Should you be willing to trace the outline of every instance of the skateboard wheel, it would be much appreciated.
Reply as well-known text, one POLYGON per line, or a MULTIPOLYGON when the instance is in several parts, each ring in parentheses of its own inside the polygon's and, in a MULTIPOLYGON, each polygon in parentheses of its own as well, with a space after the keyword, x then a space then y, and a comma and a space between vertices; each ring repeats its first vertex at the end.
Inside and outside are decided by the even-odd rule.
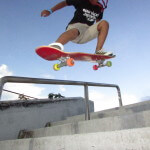
POLYGON ((98 66, 97 65, 93 65, 93 70, 98 70, 98 66))
POLYGON ((55 64, 54 63, 53 68, 55 71, 59 71, 60 69, 59 64, 55 64))
POLYGON ((106 64, 106 66, 111 67, 112 66, 112 62, 111 61, 107 61, 106 64))
POLYGON ((68 66, 74 66, 74 59, 72 58, 69 58, 69 60, 68 58, 66 62, 68 66))

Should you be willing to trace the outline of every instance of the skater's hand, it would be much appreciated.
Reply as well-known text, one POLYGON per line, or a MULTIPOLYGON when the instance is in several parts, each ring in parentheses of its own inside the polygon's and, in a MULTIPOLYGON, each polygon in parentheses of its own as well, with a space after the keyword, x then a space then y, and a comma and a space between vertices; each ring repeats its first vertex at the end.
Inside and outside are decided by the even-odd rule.
POLYGON ((43 10, 41 13, 41 17, 46 17, 50 15, 50 11, 47 10, 43 10))

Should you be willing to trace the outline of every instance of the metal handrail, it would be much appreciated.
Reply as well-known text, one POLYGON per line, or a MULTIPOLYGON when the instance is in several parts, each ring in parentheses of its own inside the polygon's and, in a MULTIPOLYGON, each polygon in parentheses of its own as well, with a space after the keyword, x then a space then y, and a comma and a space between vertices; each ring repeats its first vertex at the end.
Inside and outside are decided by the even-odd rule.
POLYGON ((8 82, 19 83, 28 83, 43 84, 47 84, 64 85, 80 85, 84 86, 85 106, 86 104, 85 119, 86 120, 90 120, 89 103, 88 86, 94 86, 105 87, 109 87, 116 88, 118 93, 119 106, 121 107, 123 105, 122 103, 121 92, 119 86, 114 84, 97 83, 89 82, 78 81, 62 80, 49 79, 35 78, 24 77, 10 76, 7 76, 0 78, 0 100, 1 98, 1 97, 3 89, 4 84, 8 82))

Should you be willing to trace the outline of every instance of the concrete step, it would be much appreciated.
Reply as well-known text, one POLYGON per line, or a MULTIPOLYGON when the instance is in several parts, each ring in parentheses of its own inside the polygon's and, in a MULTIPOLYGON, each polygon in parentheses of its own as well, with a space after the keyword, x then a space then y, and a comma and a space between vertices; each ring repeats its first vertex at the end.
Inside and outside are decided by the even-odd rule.
POLYGON ((150 148, 150 128, 141 128, 137 129, 131 129, 118 131, 104 132, 93 133, 83 134, 70 135, 62 136, 45 137, 41 138, 27 139, 16 140, 4 141, 0 141, 0 150, 149 150, 150 148))
MULTIPOLYGON (((119 116, 127 114, 132 114, 143 111, 150 110, 150 101, 146 101, 142 102, 128 105, 122 107, 118 107, 114 108, 101 111, 97 112, 95 112, 91 113, 91 119, 95 119, 104 118, 108 117, 119 116)), ((47 123, 47 126, 52 126, 59 125, 63 124, 76 122, 80 121, 84 121, 85 120, 85 116, 84 114, 82 115, 78 115, 71 117, 67 117, 67 119, 62 121, 55 122, 51 122, 47 123)))
POLYGON ((39 137, 51 136, 66 135, 78 134, 85 133, 91 133, 105 131, 112 131, 125 129, 129 129, 146 127, 150 127, 150 109, 149 111, 145 111, 132 114, 119 116, 103 118, 101 119, 95 119, 87 121, 82 121, 74 123, 71 123, 60 125, 50 127, 42 128, 31 131, 24 131, 24 136, 22 136, 22 138, 39 137))
MULTIPOLYGON (((123 115, 127 113, 135 113, 143 111, 150 110, 150 101, 146 101, 138 103, 122 106, 124 107, 118 107, 114 108, 101 111, 97 112, 95 112, 91 113, 91 119, 102 118, 112 116, 116 116, 123 115)), ((82 119, 86 117, 83 115, 76 115, 78 116, 68 117, 67 116, 67 120, 74 120, 75 118, 77 119, 81 117, 82 119)))

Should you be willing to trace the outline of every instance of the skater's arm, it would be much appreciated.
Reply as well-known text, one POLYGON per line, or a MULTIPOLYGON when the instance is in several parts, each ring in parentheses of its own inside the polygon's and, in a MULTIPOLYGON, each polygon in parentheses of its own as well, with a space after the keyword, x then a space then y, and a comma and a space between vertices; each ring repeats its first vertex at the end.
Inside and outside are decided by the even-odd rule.
POLYGON ((67 5, 66 1, 63 1, 59 3, 50 9, 50 11, 48 10, 43 10, 41 13, 41 17, 46 17, 50 15, 51 13, 56 11, 60 9, 66 7, 64 6, 68 6, 67 5))
POLYGON ((67 5, 66 1, 63 1, 59 3, 50 9, 53 11, 54 12, 58 10, 67 6, 67 5))

